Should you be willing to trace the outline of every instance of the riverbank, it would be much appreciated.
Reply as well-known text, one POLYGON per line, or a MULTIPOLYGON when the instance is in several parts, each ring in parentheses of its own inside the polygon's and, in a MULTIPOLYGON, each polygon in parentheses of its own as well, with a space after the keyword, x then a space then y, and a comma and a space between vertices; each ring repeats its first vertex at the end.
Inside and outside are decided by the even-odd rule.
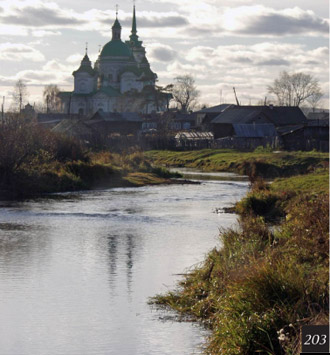
MULTIPOLYGON (((214 248, 200 265, 189 272, 179 284, 177 289, 166 294, 154 297, 150 302, 162 307, 170 307, 184 315, 188 315, 203 323, 212 330, 205 352, 209 354, 251 354, 255 353, 280 354, 299 354, 301 350, 300 332, 302 325, 328 324, 329 320, 328 272, 329 268, 329 204, 328 183, 329 175, 324 153, 312 153, 269 153, 253 156, 249 153, 241 153, 242 157, 230 152, 209 151, 173 153, 152 152, 149 154, 159 163, 188 162, 187 166, 197 165, 209 168, 222 158, 222 163, 215 170, 220 171, 226 166, 236 170, 245 154, 256 167, 250 191, 235 207, 239 215, 239 228, 223 230, 220 235, 221 248, 214 248), (277 174, 281 171, 292 176, 278 178, 271 184, 265 183, 257 174, 260 170, 260 163, 277 168, 270 170, 277 174), (310 172, 306 174, 295 174, 302 171, 310 172)), ((271 176, 269 171, 262 176, 271 176)))
POLYGON ((89 153, 85 155, 83 160, 72 160, 62 161, 50 159, 41 161, 39 159, 35 161, 31 160, 24 164, 0 185, 0 199, 29 197, 47 193, 62 192, 93 189, 101 187, 130 187, 173 183, 172 178, 181 176, 170 172, 163 168, 155 168, 145 159, 142 153, 122 154, 112 154, 109 152, 100 152, 98 153, 89 153))
POLYGON ((241 152, 233 150, 223 150, 205 149, 197 151, 185 151, 181 152, 171 151, 150 151, 145 153, 146 158, 155 164, 170 167, 177 167, 196 168, 203 171, 233 172, 244 175, 257 176, 269 179, 269 178, 284 177, 307 173, 315 169, 329 166, 328 161, 329 154, 314 151, 308 152, 269 152, 265 149, 258 149, 254 152, 241 152))

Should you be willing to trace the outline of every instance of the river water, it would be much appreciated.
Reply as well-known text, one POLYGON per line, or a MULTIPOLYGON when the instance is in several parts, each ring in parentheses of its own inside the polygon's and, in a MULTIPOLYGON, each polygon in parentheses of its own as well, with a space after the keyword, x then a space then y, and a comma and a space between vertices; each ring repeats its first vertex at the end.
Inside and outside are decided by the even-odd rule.
POLYGON ((148 298, 172 289, 183 273, 191 266, 202 261, 206 253, 219 243, 217 237, 219 228, 233 225, 236 220, 235 214, 213 214, 214 209, 230 205, 241 198, 247 192, 247 181, 237 181, 231 176, 225 181, 220 173, 221 179, 209 177, 199 185, 170 185, 135 188, 118 188, 58 195, 21 202, 1 202, 0 210, 0 355, 134 355, 169 354, 173 355, 200 354, 206 332, 196 324, 168 320, 170 313, 159 311, 147 304, 148 298))

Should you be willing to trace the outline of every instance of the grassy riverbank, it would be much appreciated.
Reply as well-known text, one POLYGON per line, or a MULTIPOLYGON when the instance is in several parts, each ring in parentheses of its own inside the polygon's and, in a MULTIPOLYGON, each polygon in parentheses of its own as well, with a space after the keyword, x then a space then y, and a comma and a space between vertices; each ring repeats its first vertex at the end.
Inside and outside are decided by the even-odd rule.
MULTIPOLYGON (((303 324, 328 324, 329 318, 328 274, 329 266, 329 238, 328 171, 325 154, 313 153, 288 153, 274 154, 275 158, 270 153, 254 156, 249 152, 251 161, 270 159, 265 162, 278 167, 275 172, 285 171, 284 175, 295 175, 290 177, 281 177, 269 185, 255 174, 250 192, 236 206, 236 210, 239 214, 239 226, 234 229, 223 230, 220 235, 221 247, 213 249, 206 257, 203 263, 188 273, 175 290, 165 295, 157 295, 151 302, 163 307, 170 307, 183 314, 188 314, 213 329, 205 352, 209 354, 228 354, 232 355, 261 353, 266 354, 299 354, 301 350, 300 331, 303 324), (297 162, 292 164, 285 160, 288 154, 297 162), (304 175, 296 175, 298 171, 311 171, 304 175), (298 168, 299 160, 303 166, 298 168)), ((235 157, 237 166, 241 164, 240 158, 237 153, 225 152, 205 151, 203 152, 191 152, 191 160, 188 164, 211 167, 222 155, 222 165, 214 170, 222 170, 235 157), (206 165, 195 159, 198 155, 202 159, 211 160, 206 165)), ((168 153, 156 162, 164 162, 166 155, 168 164, 168 153)), ((151 152, 149 156, 161 156, 159 152, 151 152)), ((175 161, 182 160, 182 156, 176 156, 175 161)), ((188 160, 189 153, 182 153, 188 160)))
POLYGON ((254 175, 266 178, 283 177, 307 173, 316 168, 328 166, 328 153, 313 152, 268 152, 263 149, 256 150, 255 152, 241 152, 233 150, 223 150, 203 149, 205 150, 176 152, 174 151, 150 151, 145 153, 145 156, 155 164, 159 165, 180 167, 193 168, 197 168, 204 171, 226 171, 253 176, 254 175))
POLYGON ((27 197, 45 193, 71 191, 96 188, 102 186, 110 187, 123 186, 140 186, 148 184, 160 184, 172 182, 171 178, 175 174, 171 174, 163 168, 156 168, 149 163, 142 153, 134 151, 113 154, 109 152, 91 152, 77 139, 58 133, 49 130, 32 120, 28 120, 19 114, 6 115, 0 127, 0 199, 27 197))
POLYGON ((26 197, 46 193, 70 191, 103 187, 120 187, 139 186, 157 184, 171 183, 171 178, 177 176, 174 174, 170 174, 166 169, 153 167, 147 162, 142 153, 122 154, 112 154, 109 152, 102 152, 98 153, 86 153, 83 160, 71 160, 62 161, 50 159, 36 159, 30 160, 20 166, 18 170, 11 174, 9 179, 1 184, 1 190, 0 197, 5 198, 16 197, 26 197))

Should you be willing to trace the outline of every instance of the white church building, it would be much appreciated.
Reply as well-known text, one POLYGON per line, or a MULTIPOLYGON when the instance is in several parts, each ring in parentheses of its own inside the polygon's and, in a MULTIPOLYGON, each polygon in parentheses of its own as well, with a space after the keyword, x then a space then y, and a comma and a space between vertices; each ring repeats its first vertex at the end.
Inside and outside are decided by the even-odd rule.
POLYGON ((165 111, 168 106, 169 94, 159 93, 154 86, 157 80, 157 75, 150 69, 150 65, 146 57, 145 49, 142 44, 137 35, 137 31, 135 9, 134 5, 131 34, 128 41, 124 42, 121 39, 121 26, 116 15, 116 19, 112 27, 112 39, 104 45, 93 67, 86 50, 86 53, 82 60, 79 68, 73 72, 74 82, 74 90, 71 92, 60 92, 59 96, 61 100, 63 113, 86 115, 91 115, 97 112, 133 112, 150 113, 154 111, 165 111))

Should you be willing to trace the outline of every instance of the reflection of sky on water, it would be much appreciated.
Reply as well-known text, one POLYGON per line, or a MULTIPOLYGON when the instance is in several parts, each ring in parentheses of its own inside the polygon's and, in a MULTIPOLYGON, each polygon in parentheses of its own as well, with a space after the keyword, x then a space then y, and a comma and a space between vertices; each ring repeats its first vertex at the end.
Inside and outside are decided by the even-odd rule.
POLYGON ((234 215, 212 213, 215 207, 228 206, 246 193, 247 182, 232 182, 211 181, 196 185, 177 185, 91 191, 59 198, 40 199, 2 205, 0 212, 0 310, 2 321, 0 325, 0 349, 7 355, 28 354, 77 354, 81 355, 106 354, 132 355, 137 354, 192 354, 198 347, 203 332, 199 327, 186 323, 159 321, 160 313, 146 304, 149 297, 174 287, 179 274, 192 265, 202 260, 205 253, 217 244, 218 227, 232 225, 235 221, 234 215))

